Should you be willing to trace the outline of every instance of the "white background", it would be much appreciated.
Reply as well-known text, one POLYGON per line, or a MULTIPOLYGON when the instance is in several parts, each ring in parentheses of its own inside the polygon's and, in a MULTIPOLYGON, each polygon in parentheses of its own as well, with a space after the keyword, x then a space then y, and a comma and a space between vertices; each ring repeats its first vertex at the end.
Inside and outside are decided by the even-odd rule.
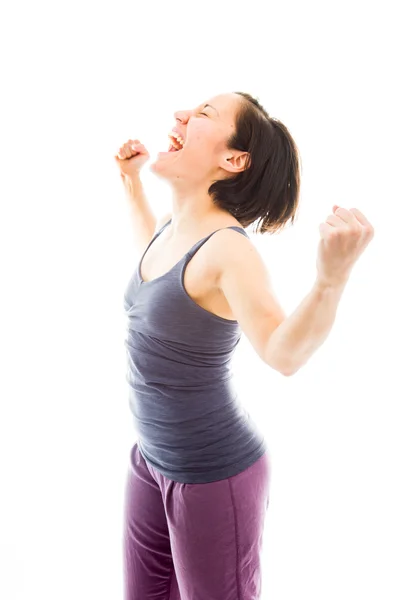
MULTIPOLYGON (((286 123, 300 148, 303 164, 301 207, 297 223, 277 236, 257 236, 247 230, 265 259, 277 296, 289 315, 312 288, 320 226, 335 205, 360 208, 375 227, 375 238, 355 267, 340 304, 334 328, 325 344, 293 378, 284 378, 263 364, 244 335, 235 355, 234 368, 243 403, 264 431, 272 460, 271 494, 264 537, 263 564, 263 599, 353 600, 357 598, 396 600, 400 597, 399 385, 398 380, 399 338, 399 149, 398 41, 394 2, 182 2, 40 2, 7 3, 0 12, 1 85, 0 136, 0 258, 1 263, 0 360, 0 597, 5 600, 122 599, 122 504, 130 448, 137 439, 129 411, 124 340, 126 320, 123 310, 123 291, 137 263, 127 205, 113 155, 128 138, 140 138, 153 155, 166 148, 175 110, 194 106, 217 93, 241 90, 257 95, 271 115, 286 123)), ((159 217, 170 209, 169 189, 146 170, 143 177, 153 210, 159 217)))

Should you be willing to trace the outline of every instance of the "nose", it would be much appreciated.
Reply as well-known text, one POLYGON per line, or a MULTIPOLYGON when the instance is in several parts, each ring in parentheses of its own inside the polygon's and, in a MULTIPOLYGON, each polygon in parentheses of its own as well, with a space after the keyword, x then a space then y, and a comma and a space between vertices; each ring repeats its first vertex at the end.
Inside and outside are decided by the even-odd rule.
POLYGON ((187 123, 187 122, 189 118, 189 111, 178 111, 174 113, 174 118, 182 123, 187 123))

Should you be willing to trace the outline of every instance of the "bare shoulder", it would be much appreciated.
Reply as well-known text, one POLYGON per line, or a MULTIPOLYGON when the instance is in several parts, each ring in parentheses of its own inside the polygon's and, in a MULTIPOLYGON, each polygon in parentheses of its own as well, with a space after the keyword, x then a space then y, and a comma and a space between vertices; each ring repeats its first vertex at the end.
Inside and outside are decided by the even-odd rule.
POLYGON ((258 250, 249 237, 236 230, 224 228, 217 232, 217 235, 213 235, 210 241, 210 249, 214 258, 215 271, 219 278, 228 266, 235 263, 239 260, 242 263, 250 267, 254 259, 258 263, 262 263, 266 269, 265 264, 258 250))
MULTIPOLYGON (((220 231, 213 238, 213 249, 216 285, 225 298, 236 320, 262 360, 267 361, 267 348, 269 340, 273 332, 286 317, 285 313, 274 292, 269 272, 263 258, 251 240, 247 237, 232 229, 225 229, 220 231)), ((270 366, 279 370, 279 367, 268 358, 270 366)))

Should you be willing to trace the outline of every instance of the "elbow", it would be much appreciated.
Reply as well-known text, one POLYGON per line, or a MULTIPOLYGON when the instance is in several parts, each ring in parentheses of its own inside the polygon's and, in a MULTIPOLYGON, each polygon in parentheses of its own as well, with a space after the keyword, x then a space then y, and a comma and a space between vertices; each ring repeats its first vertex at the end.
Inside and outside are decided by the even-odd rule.
POLYGON ((294 376, 303 366, 305 366, 307 361, 305 360, 301 363, 299 363, 295 365, 291 365, 291 366, 286 368, 282 374, 288 377, 294 376))
POLYGON ((290 377, 296 374, 299 369, 295 369, 291 370, 281 371, 281 374, 286 377, 290 377))
POLYGON ((285 377, 290 377, 294 375, 299 369, 289 368, 288 366, 278 365, 274 363, 274 364, 269 361, 265 363, 274 370, 285 377))
POLYGON ((285 377, 291 377, 301 368, 301 364, 298 359, 295 362, 293 351, 289 355, 287 351, 282 351, 277 343, 274 342, 273 336, 271 336, 266 346, 266 349, 263 356, 265 363, 273 369, 285 377))
POLYGON ((281 370, 280 373, 285 377, 290 377, 294 374, 293 372, 285 371, 281 370))
POLYGON ((302 363, 298 362, 297 364, 289 364, 291 365, 286 364, 285 366, 286 367, 281 369, 281 373, 286 377, 290 377, 294 375, 300 370, 303 365, 304 367, 306 360, 302 363))
POLYGON ((276 364, 277 363, 271 364, 273 363, 268 362, 269 366, 270 366, 275 370, 285 377, 290 377, 294 375, 298 372, 302 365, 298 364, 300 365, 294 366, 293 364, 283 363, 283 362, 276 364))
POLYGON ((278 360, 277 353, 269 352, 267 356, 264 358, 264 362, 271 368, 285 377, 289 377, 295 374, 299 370, 300 366, 296 368, 286 360, 284 360, 281 356, 278 360))
POLYGON ((288 369, 280 369, 279 371, 281 375, 282 375, 285 377, 290 377, 294 375, 297 371, 298 370, 288 369))

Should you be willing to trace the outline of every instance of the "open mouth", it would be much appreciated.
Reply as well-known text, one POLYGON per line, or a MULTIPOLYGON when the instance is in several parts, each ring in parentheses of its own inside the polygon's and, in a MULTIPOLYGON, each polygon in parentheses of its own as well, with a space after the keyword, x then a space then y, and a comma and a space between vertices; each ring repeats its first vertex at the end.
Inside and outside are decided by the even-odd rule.
POLYGON ((184 146, 184 142, 182 138, 177 134, 174 132, 170 132, 168 136, 170 141, 170 146, 169 144, 168 152, 177 152, 181 150, 184 146))

